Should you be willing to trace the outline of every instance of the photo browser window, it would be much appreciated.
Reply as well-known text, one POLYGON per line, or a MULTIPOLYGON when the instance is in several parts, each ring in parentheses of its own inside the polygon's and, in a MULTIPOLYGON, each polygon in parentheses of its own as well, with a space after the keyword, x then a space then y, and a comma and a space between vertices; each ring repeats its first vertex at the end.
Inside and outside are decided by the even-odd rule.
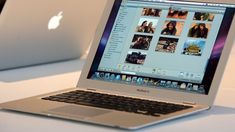
POLYGON ((92 75, 91 79, 111 81, 122 83, 128 83, 136 85, 140 85, 158 87, 180 90, 204 94, 208 93, 204 89, 203 81, 211 55, 215 45, 216 41, 224 16, 226 9, 225 7, 201 6, 191 4, 167 3, 125 0, 121 4, 108 39, 103 53, 97 68, 97 72, 92 75))

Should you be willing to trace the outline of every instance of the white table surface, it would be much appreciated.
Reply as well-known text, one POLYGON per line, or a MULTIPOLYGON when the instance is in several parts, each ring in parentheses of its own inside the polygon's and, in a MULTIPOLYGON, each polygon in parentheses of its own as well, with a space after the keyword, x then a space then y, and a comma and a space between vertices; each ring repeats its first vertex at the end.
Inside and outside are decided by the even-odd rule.
MULTIPOLYGON (((68 88, 75 87, 79 77, 81 68, 84 63, 84 60, 75 60, 52 64, 38 66, 7 71, 0 72, 0 103, 24 98, 68 88)), ((154 132, 168 132, 172 131, 176 132, 180 131, 196 132, 201 132, 205 131, 212 132, 235 132, 235 68, 235 51, 231 56, 217 97, 215 102, 215 106, 209 111, 179 119, 142 129, 139 131, 154 132)), ((78 122, 74 122, 44 117, 10 112, 0 111, 0 132, 61 132, 84 131, 88 132, 92 131, 101 132, 122 131, 121 130, 92 125, 78 122)))

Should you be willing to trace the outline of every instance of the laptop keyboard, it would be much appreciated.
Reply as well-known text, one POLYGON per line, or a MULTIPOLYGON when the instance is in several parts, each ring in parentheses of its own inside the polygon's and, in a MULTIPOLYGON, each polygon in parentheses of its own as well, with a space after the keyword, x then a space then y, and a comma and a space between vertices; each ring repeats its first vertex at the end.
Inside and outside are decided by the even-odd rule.
POLYGON ((77 90, 75 91, 70 92, 54 95, 56 96, 51 96, 43 98, 41 99, 46 100, 60 102, 69 103, 73 104, 89 106, 115 110, 120 111, 132 112, 134 113, 147 115, 156 116, 160 116, 160 114, 164 114, 162 115, 168 114, 187 109, 192 108, 192 106, 181 105, 177 104, 162 102, 146 100, 128 97, 104 94, 91 92, 77 90))

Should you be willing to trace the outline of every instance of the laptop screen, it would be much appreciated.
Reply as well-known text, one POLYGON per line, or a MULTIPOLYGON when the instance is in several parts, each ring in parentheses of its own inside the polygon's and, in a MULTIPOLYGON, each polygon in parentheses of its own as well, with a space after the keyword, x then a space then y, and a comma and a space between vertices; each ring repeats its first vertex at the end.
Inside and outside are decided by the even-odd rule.
POLYGON ((116 0, 112 10, 92 65, 89 74, 87 78, 100 81, 104 81, 110 83, 118 83, 146 87, 156 89, 176 90, 180 92, 188 92, 198 94, 208 94, 221 54, 225 44, 234 15, 235 7, 234 5, 203 3, 175 1, 166 1, 162 2, 155 0, 116 0))

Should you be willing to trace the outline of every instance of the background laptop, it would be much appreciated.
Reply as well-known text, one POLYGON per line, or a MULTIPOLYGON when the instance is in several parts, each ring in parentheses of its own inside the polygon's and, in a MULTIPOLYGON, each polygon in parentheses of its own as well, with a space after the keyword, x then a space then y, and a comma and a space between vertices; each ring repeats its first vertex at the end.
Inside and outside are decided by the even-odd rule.
POLYGON ((63 91, 38 96, 2 104, 0 106, 5 109, 73 120, 127 129, 136 129, 184 116, 199 112, 210 108, 213 104, 232 45, 234 41, 234 33, 235 24, 233 19, 235 10, 234 2, 219 4, 214 1, 209 1, 212 3, 205 3, 205 1, 191 2, 187 1, 167 1, 129 0, 110 0, 108 3, 95 36, 86 64, 82 72, 77 88, 68 89, 63 91))
POLYGON ((86 51, 94 34, 96 28, 107 0, 97 0, 95 6, 92 1, 82 0, 73 0, 69 1, 63 0, 51 0, 47 1, 35 0, 0 0, 0 63, 0 70, 32 65, 64 60, 77 58, 84 54, 86 51), (61 16, 58 15, 62 11, 61 16))

